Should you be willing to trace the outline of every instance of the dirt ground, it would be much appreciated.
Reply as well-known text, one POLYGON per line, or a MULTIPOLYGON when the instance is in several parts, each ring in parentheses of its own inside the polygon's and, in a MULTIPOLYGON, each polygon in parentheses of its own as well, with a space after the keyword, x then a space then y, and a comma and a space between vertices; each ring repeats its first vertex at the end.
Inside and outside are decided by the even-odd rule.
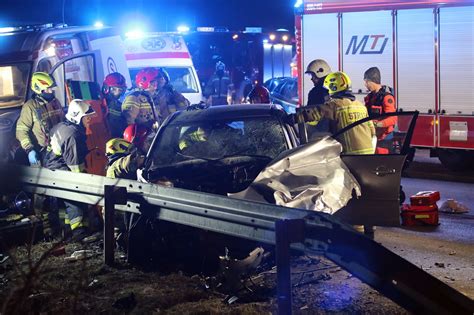
MULTIPOLYGON (((104 266, 100 241, 89 245, 75 244, 66 244, 63 248, 56 243, 44 242, 31 246, 21 246, 6 252, 0 267, 0 299, 2 306, 1 314, 28 314, 32 313, 63 314, 76 313, 185 314, 273 314, 277 312, 276 295, 276 269, 270 265, 265 270, 253 275, 247 287, 232 295, 220 291, 215 278, 198 274, 189 274, 176 268, 166 271, 160 271, 159 265, 149 270, 140 269, 127 263, 122 252, 116 252, 115 267, 104 266), (81 249, 89 250, 90 257, 72 261, 66 259, 74 252, 81 249)), ((317 256, 298 256, 292 258, 293 314, 344 314, 348 313, 381 314, 407 314, 408 312, 366 285, 327 259, 317 256)))

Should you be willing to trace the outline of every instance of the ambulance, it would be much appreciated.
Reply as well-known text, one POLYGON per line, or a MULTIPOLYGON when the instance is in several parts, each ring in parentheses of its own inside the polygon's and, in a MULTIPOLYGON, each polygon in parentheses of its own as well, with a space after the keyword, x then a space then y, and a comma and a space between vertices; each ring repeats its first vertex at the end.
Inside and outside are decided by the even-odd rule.
MULTIPOLYGON (((420 112, 412 140, 413 147, 430 149, 431 156, 437 156, 444 165, 452 169, 463 169, 474 166, 474 2, 470 0, 363 0, 353 1, 331 0, 301 0, 295 5, 296 16, 295 20, 300 104, 307 104, 307 94, 313 86, 309 76, 304 74, 307 66, 313 59, 325 59, 334 71, 340 70, 346 72, 352 80, 352 90, 360 101, 367 93, 363 79, 364 71, 375 66, 381 70, 382 84, 391 86, 394 90, 398 111, 411 111, 416 110, 420 112)), ((399 129, 406 128, 402 119, 399 123, 399 129)))
MULTIPOLYGON (((33 96, 30 87, 30 80, 33 73, 39 71, 46 72, 52 75, 56 83, 55 95, 62 105, 66 107, 71 96, 68 84, 82 82, 89 86, 100 86, 107 74, 114 72, 120 72, 126 77, 128 87, 132 87, 125 58, 122 39, 119 33, 111 28, 89 26, 79 27, 73 27, 62 24, 45 24, 0 28, 0 149, 2 160, 6 159, 12 144, 15 140, 15 123, 18 118, 23 104, 33 96)), ((95 88, 95 95, 80 95, 85 98, 97 99, 99 89, 95 88)), ((96 155, 102 155, 99 148, 96 155)))
POLYGON ((133 80, 138 71, 147 67, 159 67, 165 69, 170 77, 170 84, 193 104, 197 104, 203 100, 202 93, 202 88, 194 66, 192 59, 182 35, 173 33, 144 33, 132 35, 127 34, 124 41, 125 49, 125 56, 129 70, 130 76, 133 80))

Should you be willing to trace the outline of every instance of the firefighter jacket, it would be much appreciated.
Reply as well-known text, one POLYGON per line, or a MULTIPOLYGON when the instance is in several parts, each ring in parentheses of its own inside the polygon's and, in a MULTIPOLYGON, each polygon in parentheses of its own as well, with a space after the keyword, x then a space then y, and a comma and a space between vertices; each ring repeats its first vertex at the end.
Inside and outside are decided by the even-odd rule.
MULTIPOLYGON (((227 105, 227 98, 229 87, 231 83, 230 78, 225 75, 221 77, 215 74, 211 78, 205 87, 204 96, 211 98, 211 105, 227 105)), ((246 93, 243 97, 247 97, 246 93)))
POLYGON ((123 138, 123 133, 127 126, 127 121, 122 111, 122 104, 119 100, 113 99, 104 98, 103 101, 107 108, 108 109, 107 114, 107 124, 112 138, 123 138))
MULTIPOLYGON (((320 106, 315 106, 307 109, 303 108, 297 115, 298 122, 318 122, 323 118, 327 118, 330 120, 332 132, 336 132, 361 119, 368 117, 368 113, 366 108, 363 104, 356 100, 354 96, 347 92, 342 92, 333 95, 330 100, 320 106)), ((356 126, 340 135, 337 139, 343 145, 343 153, 348 154, 374 154, 374 149, 372 139, 375 135, 375 129, 372 121, 368 121, 356 126)))
POLYGON ((316 85, 312 88, 308 94, 308 100, 307 105, 321 105, 325 103, 325 102, 329 100, 329 95, 328 90, 323 87, 324 79, 325 77, 320 79, 316 85))
POLYGON ((121 107, 123 115, 125 119, 127 125, 134 124, 143 125, 147 127, 147 128, 151 127, 155 120, 153 112, 153 101, 151 96, 148 92, 141 90, 137 90, 127 95, 121 107))
POLYGON ((180 151, 183 151, 191 147, 195 144, 198 143, 202 143, 207 141, 207 134, 205 130, 200 127, 194 128, 196 127, 193 128, 188 130, 179 141, 179 147, 180 151))
POLYGON ((53 126, 64 120, 64 112, 58 100, 54 99, 49 103, 40 96, 36 95, 24 104, 21 111, 20 116, 17 122, 16 133, 16 137, 19 141, 23 149, 28 152, 32 150, 37 150, 38 152, 47 147, 49 143, 49 134, 53 126))
POLYGON ((106 176, 110 178, 121 178, 137 180, 137 176, 136 172, 143 162, 143 156, 140 156, 138 150, 134 149, 132 153, 126 154, 116 154, 109 158, 109 161, 106 173, 106 176))
MULTIPOLYGON (((383 86, 378 92, 372 92, 367 95, 364 99, 369 115, 378 115, 386 113, 396 112, 395 103, 394 97, 387 86, 383 86)), ((377 127, 376 129, 377 139, 382 140, 389 134, 393 132, 394 128, 397 123, 397 116, 392 116, 376 122, 377 127)))
POLYGON ((153 102, 155 107, 155 111, 158 117, 160 123, 164 121, 169 115, 177 111, 184 110, 189 106, 190 102, 180 93, 175 90, 170 84, 166 84, 165 86, 157 90, 157 91, 153 96, 153 102))
POLYGON ((88 152, 86 141, 85 129, 82 125, 78 125, 66 120, 54 126, 51 132, 51 140, 48 152, 44 158, 43 165, 48 168, 53 170, 57 169, 64 170, 69 170, 73 172, 84 172, 85 168, 85 159, 88 152))

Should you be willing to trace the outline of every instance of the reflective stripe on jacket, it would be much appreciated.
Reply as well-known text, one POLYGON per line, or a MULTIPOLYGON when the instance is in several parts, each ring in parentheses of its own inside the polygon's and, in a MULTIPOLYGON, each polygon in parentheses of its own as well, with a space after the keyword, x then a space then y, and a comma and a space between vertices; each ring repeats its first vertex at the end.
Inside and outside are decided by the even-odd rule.
POLYGON ((49 134, 53 126, 64 120, 64 113, 59 101, 55 99, 48 103, 44 99, 37 95, 24 104, 21 111, 20 116, 17 122, 16 133, 16 137, 24 150, 29 151, 34 149, 38 151, 48 146, 49 142, 49 134))
POLYGON ((136 91, 128 95, 127 95, 122 105, 122 112, 125 118, 127 125, 134 124, 142 125, 151 126, 154 120, 153 109, 152 111, 153 102, 148 92, 144 91, 136 91))
POLYGON ((66 121, 60 123, 53 128, 51 132, 51 142, 48 153, 45 158, 44 166, 50 169, 56 169, 69 170, 75 172, 84 172, 85 168, 85 158, 88 152, 84 127, 74 124, 66 120, 66 121))
MULTIPOLYGON (((387 113, 396 112, 395 101, 394 97, 388 90, 387 86, 383 86, 378 92, 371 92, 364 98, 365 104, 370 115, 377 115, 387 113)), ((397 116, 392 116, 379 121, 383 126, 376 128, 377 139, 382 140, 389 134, 393 132, 394 128, 397 123, 397 116)))
MULTIPOLYGON (((320 106, 301 110, 297 117, 298 122, 306 122, 310 124, 316 124, 324 118, 328 118, 336 129, 332 132, 336 132, 361 119, 368 117, 368 113, 366 108, 363 104, 356 100, 353 101, 348 98, 332 98, 324 104, 320 106)), ((343 133, 337 140, 340 141, 343 147, 343 153, 350 154, 374 154, 374 149, 371 138, 375 135, 375 129, 372 121, 367 121, 343 133)))

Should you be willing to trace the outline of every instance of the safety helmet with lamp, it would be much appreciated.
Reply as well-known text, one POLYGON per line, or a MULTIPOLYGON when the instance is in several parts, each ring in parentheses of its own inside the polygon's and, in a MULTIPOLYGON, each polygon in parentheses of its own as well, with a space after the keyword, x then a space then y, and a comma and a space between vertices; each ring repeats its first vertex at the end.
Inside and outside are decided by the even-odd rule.
POLYGON ((56 85, 53 78, 47 73, 43 72, 36 72, 32 74, 31 85, 31 89, 37 94, 41 94, 41 93, 49 88, 52 88, 56 86, 56 85))
POLYGON ((131 124, 124 130, 123 137, 124 139, 129 142, 134 144, 138 149, 144 150, 146 140, 149 132, 149 129, 145 127, 142 125, 135 124, 131 124))
POLYGON ((132 147, 132 143, 129 142, 121 138, 114 138, 106 142, 106 156, 108 157, 112 156, 116 154, 128 154, 130 151, 132 147))
POLYGON ((125 91, 127 88, 126 80, 124 76, 121 74, 117 72, 113 72, 113 73, 108 74, 105 78, 103 82, 102 89, 103 94, 105 95, 114 94, 114 96, 120 97, 125 91), (114 93, 114 88, 117 88, 122 90, 118 93, 114 93))
POLYGON ((343 72, 338 71, 338 72, 331 73, 327 75, 324 81, 323 86, 323 87, 327 89, 330 95, 334 94, 335 93, 343 91, 348 90, 351 88, 351 81, 348 75, 343 72))
POLYGON ((80 99, 74 99, 69 104, 67 112, 65 116, 67 120, 73 123, 78 125, 80 124, 83 117, 93 115, 95 114, 95 112, 90 105, 86 102, 80 99))
POLYGON ((330 73, 331 73, 331 69, 329 65, 325 60, 320 59, 316 59, 312 61, 311 61, 307 67, 306 74, 312 74, 316 76, 318 78, 322 78, 326 76, 330 73))

